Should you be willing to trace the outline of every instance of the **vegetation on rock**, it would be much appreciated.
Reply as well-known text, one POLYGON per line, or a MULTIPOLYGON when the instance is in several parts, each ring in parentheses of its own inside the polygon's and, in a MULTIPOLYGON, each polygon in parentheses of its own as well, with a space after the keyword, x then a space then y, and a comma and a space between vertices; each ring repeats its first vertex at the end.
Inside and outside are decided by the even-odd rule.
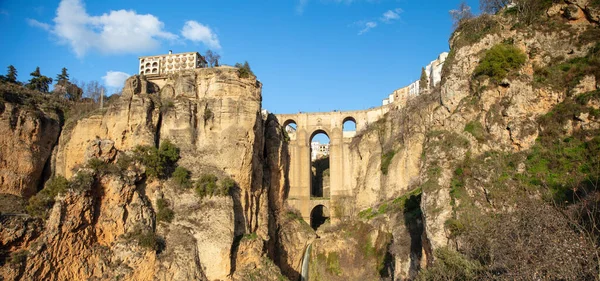
POLYGON ((481 76, 487 76, 495 83, 499 83, 509 75, 515 71, 520 69, 527 59, 526 55, 520 50, 514 46, 505 44, 499 44, 486 51, 483 58, 475 69, 473 74, 475 78, 481 76))
POLYGON ((134 151, 135 156, 146 168, 146 175, 152 178, 164 179, 170 176, 175 168, 175 164, 180 157, 178 148, 168 140, 162 141, 159 148, 152 146, 137 146, 134 151))

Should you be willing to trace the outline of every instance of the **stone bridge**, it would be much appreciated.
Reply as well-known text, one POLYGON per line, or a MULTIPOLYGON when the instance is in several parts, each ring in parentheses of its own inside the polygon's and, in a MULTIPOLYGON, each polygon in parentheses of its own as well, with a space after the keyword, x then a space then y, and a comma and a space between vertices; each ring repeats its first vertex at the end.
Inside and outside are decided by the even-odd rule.
POLYGON ((288 114, 274 114, 285 129, 288 125, 295 125, 295 131, 288 131, 290 160, 289 181, 290 189, 287 203, 300 211, 303 218, 313 226, 315 222, 315 218, 319 216, 336 220, 340 219, 343 214, 336 210, 336 204, 344 204, 343 199, 352 196, 352 179, 350 163, 350 144, 356 133, 366 128, 368 124, 381 119, 383 115, 389 111, 389 107, 385 106, 367 110, 288 114), (315 195, 311 190, 311 142, 314 136, 320 133, 326 134, 330 138, 329 151, 329 193, 315 195), (343 129, 344 124, 350 121, 355 123, 355 130, 351 131, 343 129))

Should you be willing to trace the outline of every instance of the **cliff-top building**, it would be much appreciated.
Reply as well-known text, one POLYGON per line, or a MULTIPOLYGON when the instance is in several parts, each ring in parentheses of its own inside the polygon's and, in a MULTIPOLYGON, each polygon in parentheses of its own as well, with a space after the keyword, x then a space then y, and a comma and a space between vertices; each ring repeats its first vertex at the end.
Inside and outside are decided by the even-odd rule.
MULTIPOLYGON (((418 80, 405 87, 396 90, 386 98, 384 99, 382 103, 384 106, 390 104, 405 104, 408 98, 417 96, 421 93, 420 85, 420 81, 418 80)), ((427 76, 428 83, 427 87, 434 87, 438 85, 441 81, 441 74, 444 63, 448 55, 448 52, 444 52, 439 55, 437 59, 433 61, 425 67, 425 72, 427 76)))
POLYGON ((152 56, 139 57, 139 74, 148 76, 153 75, 163 75, 171 73, 175 73, 180 71, 189 70, 205 67, 207 63, 204 57, 197 52, 190 52, 173 54, 171 50, 168 54, 152 56))

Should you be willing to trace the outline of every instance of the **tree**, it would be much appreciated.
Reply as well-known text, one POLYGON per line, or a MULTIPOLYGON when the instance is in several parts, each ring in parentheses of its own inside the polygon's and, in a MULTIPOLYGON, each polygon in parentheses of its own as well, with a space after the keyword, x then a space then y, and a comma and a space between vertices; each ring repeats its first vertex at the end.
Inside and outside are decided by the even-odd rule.
POLYGON ((17 72, 16 68, 12 65, 9 65, 8 68, 7 75, 5 76, 0 76, 0 81, 10 83, 16 84, 20 84, 17 80, 17 72))
POLYGON ((247 61, 245 61, 244 64, 238 63, 234 64, 236 65, 234 66, 238 68, 238 76, 241 78, 248 78, 251 76, 249 75, 254 75, 247 61))
POLYGON ((46 76, 41 75, 40 68, 36 66, 36 70, 30 74, 32 78, 30 79, 28 84, 27 85, 28 88, 33 90, 37 90, 41 92, 48 92, 49 90, 49 86, 52 82, 52 78, 50 78, 46 76))
POLYGON ((95 102, 99 102, 101 95, 106 92, 106 89, 97 81, 92 81, 88 82, 86 87, 84 97, 89 98, 90 98, 95 102))
POLYGON ((513 1, 511 0, 480 0, 480 10, 485 13, 494 14, 495 14, 502 9, 508 5, 513 1))
POLYGON ((422 69, 420 80, 420 90, 422 91, 428 89, 429 85, 429 81, 428 76, 426 72, 424 66, 422 69))
POLYGON ((210 67, 217 66, 218 66, 218 60, 220 59, 220 55, 217 53, 210 50, 207 50, 205 54, 205 57, 210 67))
POLYGON ((453 23, 453 27, 456 29, 460 24, 466 20, 473 18, 474 16, 471 11, 471 7, 464 1, 462 1, 456 10, 451 10, 450 13, 453 23))
POLYGON ((69 81, 69 76, 67 72, 67 69, 63 67, 60 74, 57 75, 56 80, 57 85, 60 85, 65 86, 69 81))

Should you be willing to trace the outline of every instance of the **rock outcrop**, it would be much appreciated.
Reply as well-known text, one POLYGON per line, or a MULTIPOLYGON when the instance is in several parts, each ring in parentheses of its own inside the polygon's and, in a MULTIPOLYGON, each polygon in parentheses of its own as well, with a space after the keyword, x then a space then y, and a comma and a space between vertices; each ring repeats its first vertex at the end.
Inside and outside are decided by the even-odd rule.
POLYGON ((58 108, 38 107, 29 105, 23 100, 15 99, 11 103, 9 93, 3 93, 5 100, 0 100, 0 147, 0 192, 16 195, 28 198, 37 192, 44 168, 46 165, 61 131, 61 118, 62 112, 58 108))

